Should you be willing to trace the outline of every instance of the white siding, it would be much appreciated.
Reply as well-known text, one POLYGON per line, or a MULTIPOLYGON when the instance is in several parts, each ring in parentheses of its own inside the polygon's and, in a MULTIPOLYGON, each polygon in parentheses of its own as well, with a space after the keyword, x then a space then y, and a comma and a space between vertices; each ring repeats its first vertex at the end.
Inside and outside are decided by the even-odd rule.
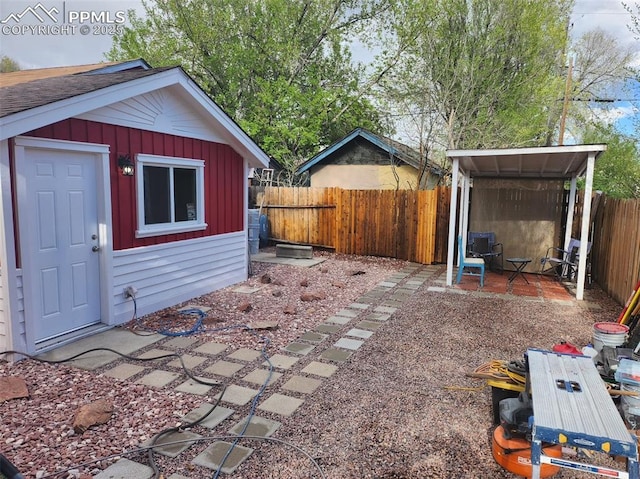
POLYGON ((210 237, 131 249, 113 253, 113 284, 114 324, 120 324, 132 320, 133 304, 131 299, 124 300, 123 291, 126 286, 134 286, 137 290, 136 300, 138 317, 178 304, 227 286, 246 280, 248 275, 247 260, 247 238, 245 232, 239 232, 210 237))

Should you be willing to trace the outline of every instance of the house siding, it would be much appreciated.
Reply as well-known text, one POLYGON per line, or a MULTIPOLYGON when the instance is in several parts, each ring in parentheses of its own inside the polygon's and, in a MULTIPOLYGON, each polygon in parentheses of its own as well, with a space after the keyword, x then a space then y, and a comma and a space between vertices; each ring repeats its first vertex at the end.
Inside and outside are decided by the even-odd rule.
POLYGON ((173 306, 210 292, 245 280, 247 276, 247 258, 246 235, 241 232, 160 245, 131 249, 114 253, 113 264, 114 274, 113 302, 115 323, 120 324, 132 319, 133 304, 130 299, 124 300, 123 291, 127 286, 134 286, 138 291, 136 299, 137 313, 140 316, 173 306))
POLYGON ((30 132, 26 136, 106 144, 110 146, 110 176, 113 224, 113 243, 114 251, 243 231, 244 225, 243 209, 244 201, 244 166, 242 157, 228 145, 196 139, 73 118, 64 120, 30 132), (137 228, 135 179, 120 174, 117 163, 117 155, 127 153, 133 160, 138 153, 205 160, 205 221, 208 227, 202 231, 138 238, 134 237, 137 228))

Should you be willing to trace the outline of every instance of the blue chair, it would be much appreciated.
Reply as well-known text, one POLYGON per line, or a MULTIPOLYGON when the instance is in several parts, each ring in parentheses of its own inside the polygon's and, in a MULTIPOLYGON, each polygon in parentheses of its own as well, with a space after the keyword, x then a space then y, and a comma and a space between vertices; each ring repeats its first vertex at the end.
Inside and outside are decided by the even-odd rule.
POLYGON ((483 288, 485 267, 485 262, 483 258, 467 257, 463 249, 461 236, 458 237, 459 255, 459 265, 456 282, 459 284, 463 275, 480 276, 480 286, 483 288), (464 273, 465 267, 467 270, 480 269, 479 273, 468 271, 464 273))

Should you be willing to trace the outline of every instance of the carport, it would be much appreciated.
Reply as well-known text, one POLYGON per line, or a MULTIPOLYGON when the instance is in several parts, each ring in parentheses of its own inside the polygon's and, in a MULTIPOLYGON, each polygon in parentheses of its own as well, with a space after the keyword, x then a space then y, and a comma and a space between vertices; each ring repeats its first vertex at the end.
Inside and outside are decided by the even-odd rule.
MULTIPOLYGON (((502 181, 517 179, 533 179, 552 182, 569 181, 570 185, 563 247, 567 250, 571 235, 573 219, 576 202, 577 179, 584 175, 585 179, 584 199, 591 198, 594 168, 597 157, 607 149, 603 143, 594 145, 580 145, 545 147, 474 150, 448 150, 446 155, 452 162, 452 181, 449 228, 446 284, 450 287, 453 283, 454 254, 457 250, 456 225, 456 213, 458 209, 458 184, 460 187, 461 205, 457 231, 462 237, 464 250, 466 251, 466 240, 469 227, 469 203, 471 183, 474 178, 484 178, 502 181)), ((576 299, 583 300, 587 261, 587 243, 589 239, 591 201, 585 201, 581 218, 579 258, 576 293, 576 299)))

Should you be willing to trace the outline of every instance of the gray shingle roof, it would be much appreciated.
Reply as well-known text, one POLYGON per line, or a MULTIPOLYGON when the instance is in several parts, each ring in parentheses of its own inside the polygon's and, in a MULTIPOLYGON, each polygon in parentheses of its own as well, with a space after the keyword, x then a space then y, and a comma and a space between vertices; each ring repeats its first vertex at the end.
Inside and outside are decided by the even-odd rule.
POLYGON ((156 74, 177 67, 165 67, 150 69, 134 69, 112 73, 67 75, 40 79, 8 86, 0 87, 0 117, 6 116, 77 96, 122 83, 156 74))

